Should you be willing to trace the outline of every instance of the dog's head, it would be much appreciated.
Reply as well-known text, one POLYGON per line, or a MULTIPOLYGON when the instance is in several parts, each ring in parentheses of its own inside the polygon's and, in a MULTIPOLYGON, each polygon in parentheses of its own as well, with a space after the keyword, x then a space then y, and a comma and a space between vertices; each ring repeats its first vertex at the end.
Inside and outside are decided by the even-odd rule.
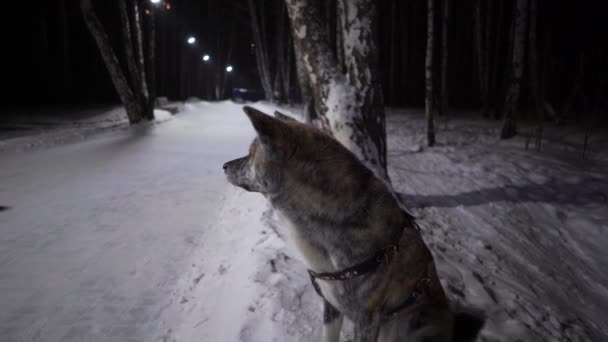
POLYGON ((246 190, 271 195, 280 194, 287 186, 292 192, 311 197, 314 192, 324 199, 328 193, 345 194, 373 175, 367 168, 363 166, 353 154, 331 136, 312 126, 302 123, 275 111, 275 117, 267 115, 253 108, 245 106, 244 110, 251 122, 257 134, 250 147, 248 155, 225 163, 223 167, 229 182, 246 190))
POLYGON ((274 118, 246 105, 244 109, 258 135, 251 144, 247 156, 227 162, 223 166, 226 175, 229 182, 248 191, 267 193, 278 193, 283 184, 284 174, 284 166, 290 155, 296 148, 296 142, 293 138, 290 123, 296 123, 294 119, 276 112, 274 118))

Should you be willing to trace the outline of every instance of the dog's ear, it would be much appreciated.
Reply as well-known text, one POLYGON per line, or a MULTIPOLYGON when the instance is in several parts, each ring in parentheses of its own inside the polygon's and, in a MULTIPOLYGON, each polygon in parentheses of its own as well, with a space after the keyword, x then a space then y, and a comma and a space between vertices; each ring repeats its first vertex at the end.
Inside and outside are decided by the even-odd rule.
POLYGON ((272 145, 280 144, 280 140, 287 135, 289 128, 284 122, 271 116, 267 115, 256 109, 248 106, 244 106, 243 109, 247 115, 256 131, 261 142, 265 144, 274 144, 272 145))
POLYGON ((274 114, 275 118, 285 121, 290 122, 297 122, 297 120, 289 116, 278 111, 275 111, 274 114))

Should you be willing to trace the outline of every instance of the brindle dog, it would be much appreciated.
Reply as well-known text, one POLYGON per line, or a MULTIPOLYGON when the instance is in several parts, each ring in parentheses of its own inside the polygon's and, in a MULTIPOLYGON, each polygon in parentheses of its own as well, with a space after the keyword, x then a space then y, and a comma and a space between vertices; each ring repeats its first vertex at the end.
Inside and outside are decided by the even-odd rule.
POLYGON ((449 341, 452 333, 453 318, 446 296, 438 278, 432 255, 422 239, 412 216, 401 209, 390 188, 359 161, 356 156, 328 134, 276 112, 276 119, 250 107, 243 107, 257 133, 247 156, 227 162, 224 167, 229 182, 246 190, 261 193, 269 200, 280 215, 288 232, 288 239, 302 255, 303 262, 314 274, 339 272, 368 261, 388 246, 398 245, 399 252, 385 262, 379 261, 373 270, 344 280, 313 280, 324 300, 324 321, 321 340, 328 342, 338 342, 344 315, 355 325, 355 340, 361 342, 390 341, 449 341), (423 291, 417 292, 422 279, 426 280, 423 291))

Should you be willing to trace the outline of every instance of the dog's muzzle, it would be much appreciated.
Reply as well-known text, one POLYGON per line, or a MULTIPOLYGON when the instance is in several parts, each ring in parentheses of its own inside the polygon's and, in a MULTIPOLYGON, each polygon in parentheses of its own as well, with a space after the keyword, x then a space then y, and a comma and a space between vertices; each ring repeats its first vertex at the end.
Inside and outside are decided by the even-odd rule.
POLYGON ((242 163, 243 164, 247 161, 247 157, 241 157, 243 158, 238 158, 227 162, 222 165, 224 166, 222 166, 225 173, 229 171, 229 169, 230 169, 234 167, 242 167, 242 163))

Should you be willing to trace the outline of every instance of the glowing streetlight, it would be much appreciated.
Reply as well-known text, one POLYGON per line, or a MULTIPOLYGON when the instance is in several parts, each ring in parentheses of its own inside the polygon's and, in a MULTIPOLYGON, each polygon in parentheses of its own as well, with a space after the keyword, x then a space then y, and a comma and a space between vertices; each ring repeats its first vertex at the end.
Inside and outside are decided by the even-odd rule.
POLYGON ((158 4, 162 1, 160 0, 151 0, 149 1, 153 4, 158 4))
POLYGON ((230 65, 229 64, 226 68, 226 72, 231 73, 233 71, 233 67, 230 65))
POLYGON ((202 58, 202 59, 204 62, 208 62, 210 60, 210 56, 207 54, 205 54, 202 58))
POLYGON ((192 36, 188 38, 187 41, 188 44, 192 45, 196 42, 196 38, 192 36))

